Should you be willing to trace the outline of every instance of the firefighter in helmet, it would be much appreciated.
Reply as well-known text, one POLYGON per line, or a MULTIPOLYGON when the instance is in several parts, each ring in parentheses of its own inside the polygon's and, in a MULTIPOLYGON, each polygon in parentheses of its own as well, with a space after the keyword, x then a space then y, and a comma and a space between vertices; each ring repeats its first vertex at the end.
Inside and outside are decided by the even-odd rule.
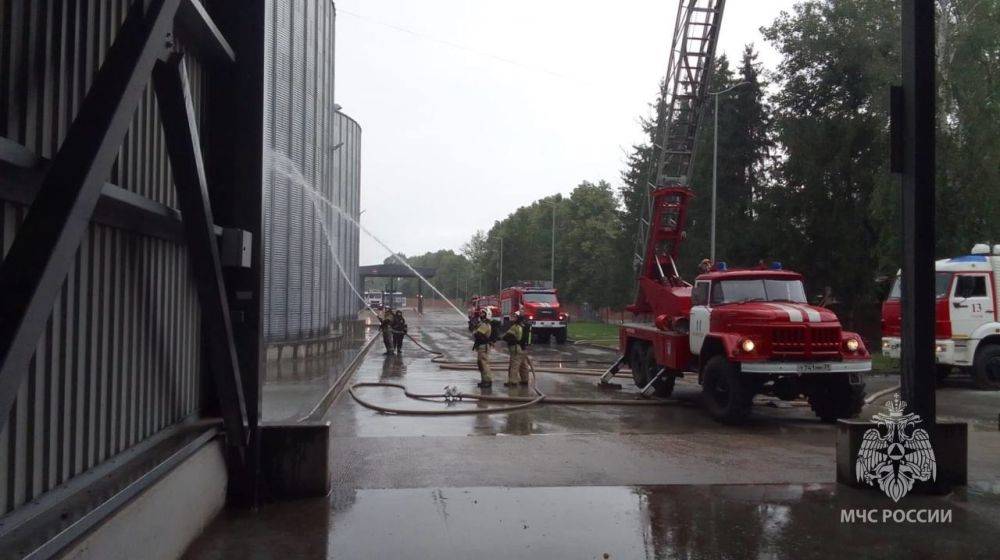
POLYGON ((711 272, 712 266, 712 261, 706 258, 702 260, 699 264, 698 269, 698 274, 705 274, 711 272))
POLYGON ((384 345, 386 350, 385 354, 389 355, 393 354, 392 324, 395 318, 394 314, 390 308, 386 307, 383 312, 383 316, 380 322, 380 328, 382 335, 384 345))
POLYGON ((477 366, 481 375, 481 381, 478 385, 479 388, 488 389, 492 387, 492 376, 489 361, 489 351, 491 342, 492 328, 488 310, 484 309, 480 311, 479 321, 473 333, 474 341, 473 349, 477 355, 477 366))
POLYGON ((520 384, 527 385, 529 381, 528 372, 527 356, 525 352, 524 340, 525 328, 524 316, 519 312, 514 312, 511 317, 512 325, 504 335, 503 339, 508 345, 509 360, 508 379, 504 386, 514 386, 520 384))
POLYGON ((403 339, 406 334, 408 329, 405 319, 401 310, 396 310, 394 316, 391 326, 394 348, 397 353, 401 354, 403 339))

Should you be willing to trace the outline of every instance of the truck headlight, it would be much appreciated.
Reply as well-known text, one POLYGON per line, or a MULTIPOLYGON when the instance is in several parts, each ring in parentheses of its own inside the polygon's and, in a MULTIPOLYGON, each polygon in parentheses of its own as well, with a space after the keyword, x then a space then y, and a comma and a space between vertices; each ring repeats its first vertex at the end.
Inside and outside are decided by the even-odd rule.
POLYGON ((945 350, 944 346, 940 345, 936 345, 935 347, 936 353, 941 353, 945 351, 945 350))
POLYGON ((850 338, 845 342, 845 346, 848 351, 852 353, 857 352, 860 347, 860 342, 854 338, 850 338))
POLYGON ((749 339, 744 339, 741 344, 741 347, 744 353, 752 353, 755 349, 756 346, 753 340, 749 339))

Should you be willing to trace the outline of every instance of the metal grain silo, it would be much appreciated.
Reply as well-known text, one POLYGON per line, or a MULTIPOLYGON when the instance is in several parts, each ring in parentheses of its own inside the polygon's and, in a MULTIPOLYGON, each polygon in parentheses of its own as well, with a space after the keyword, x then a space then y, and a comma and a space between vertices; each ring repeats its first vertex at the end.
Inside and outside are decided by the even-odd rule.
POLYGON ((358 211, 360 128, 355 121, 338 112, 334 99, 334 3, 324 0, 289 2, 268 1, 265 31, 265 152, 293 166, 302 179, 297 181, 272 166, 264 173, 265 255, 265 339, 272 343, 321 338, 338 330, 341 321, 354 319, 358 308, 355 297, 336 266, 334 255, 356 282, 358 231, 333 208, 322 204, 320 212, 306 189, 314 187, 322 197, 355 217, 358 211))

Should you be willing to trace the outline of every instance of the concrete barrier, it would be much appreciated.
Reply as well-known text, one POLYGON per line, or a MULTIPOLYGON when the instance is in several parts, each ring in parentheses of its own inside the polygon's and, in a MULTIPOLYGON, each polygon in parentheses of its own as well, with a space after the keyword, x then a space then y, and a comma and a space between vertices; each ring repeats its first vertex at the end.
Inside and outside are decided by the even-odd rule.
POLYGON ((62 558, 77 560, 128 560, 140 558, 147 560, 168 560, 179 558, 190 544, 225 506, 228 477, 221 440, 214 439, 202 447, 182 463, 147 489, 88 534, 69 546, 63 553, 62 558))

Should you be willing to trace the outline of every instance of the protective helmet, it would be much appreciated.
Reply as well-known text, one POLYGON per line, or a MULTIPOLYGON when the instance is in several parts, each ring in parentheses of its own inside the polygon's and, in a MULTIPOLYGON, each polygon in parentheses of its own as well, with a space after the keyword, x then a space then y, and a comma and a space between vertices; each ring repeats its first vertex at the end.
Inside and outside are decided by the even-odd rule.
POLYGON ((481 308, 479 315, 481 318, 488 319, 490 318, 489 310, 485 308, 483 308, 482 310, 481 308))

